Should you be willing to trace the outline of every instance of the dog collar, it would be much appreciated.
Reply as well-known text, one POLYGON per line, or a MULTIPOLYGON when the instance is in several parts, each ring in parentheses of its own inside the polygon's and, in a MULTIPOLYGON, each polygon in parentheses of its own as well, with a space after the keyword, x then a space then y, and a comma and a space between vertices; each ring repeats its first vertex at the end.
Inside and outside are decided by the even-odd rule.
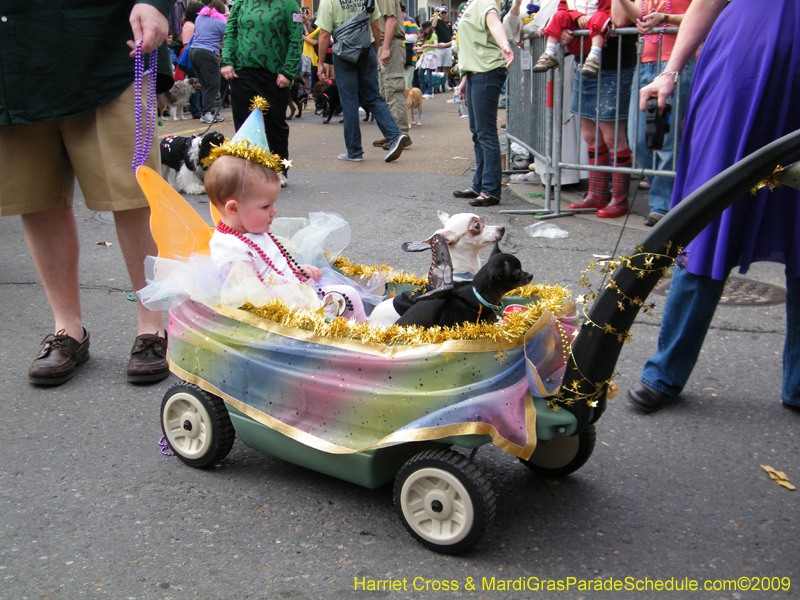
POLYGON ((460 273, 453 273, 453 278, 458 278, 461 280, 468 281, 474 279, 473 275, 471 273, 467 272, 464 272, 460 273))
POLYGON ((494 311, 496 314, 502 311, 502 305, 499 306, 491 304, 481 297, 481 296, 474 286, 472 286, 473 293, 481 304, 486 307, 494 311))

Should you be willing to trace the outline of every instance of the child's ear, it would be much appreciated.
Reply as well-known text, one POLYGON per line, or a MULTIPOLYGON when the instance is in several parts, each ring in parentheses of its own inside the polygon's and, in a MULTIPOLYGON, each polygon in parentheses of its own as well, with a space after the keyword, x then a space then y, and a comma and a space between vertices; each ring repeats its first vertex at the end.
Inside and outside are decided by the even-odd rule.
POLYGON ((232 198, 227 200, 226 200, 223 206, 226 213, 232 216, 238 215, 238 201, 232 198))

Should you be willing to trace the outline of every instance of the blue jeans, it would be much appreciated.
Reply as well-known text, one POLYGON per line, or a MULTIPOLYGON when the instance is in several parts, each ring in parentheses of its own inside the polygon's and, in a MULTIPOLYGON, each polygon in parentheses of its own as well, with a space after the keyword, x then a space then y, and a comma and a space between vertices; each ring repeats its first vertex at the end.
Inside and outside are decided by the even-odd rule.
POLYGON ((377 61, 372 45, 362 50, 356 65, 342 60, 334 53, 333 60, 344 120, 344 136, 348 157, 355 158, 363 155, 361 140, 359 109, 359 92, 363 107, 372 114, 384 138, 390 142, 394 141, 401 133, 395 122, 385 101, 379 91, 377 61))
POLYGON ((467 73, 466 101, 468 106, 469 124, 472 135, 476 164, 476 168, 471 188, 475 193, 484 194, 500 201, 502 172, 497 124, 498 103, 501 90, 507 78, 507 68, 500 68, 484 73, 467 73))
POLYGON ((422 95, 433 95, 433 69, 419 69, 420 72, 419 77, 422 95))
MULTIPOLYGON (((656 354, 646 363, 640 380, 647 385, 670 396, 678 395, 683 389, 695 365, 718 303, 723 292, 725 281, 692 274, 688 270, 676 268, 665 305, 656 354)), ((800 407, 800 278, 794 276, 787 266, 786 272, 787 294, 786 302, 787 318, 787 330, 783 355, 783 373, 782 402, 800 407)))
MULTIPOLYGON (((696 62, 693 58, 682 71, 680 77, 680 114, 676 110, 676 102, 674 96, 669 102, 673 108, 670 118, 670 132, 665 134, 663 148, 659 151, 648 151, 646 144, 646 116, 644 112, 639 111, 639 90, 632 90, 629 109, 628 132, 629 140, 636 139, 636 151, 634 159, 638 168, 652 168, 655 157, 655 170, 675 170, 672 163, 673 155, 673 142, 682 122, 688 100, 690 85, 696 62), (634 110, 639 112, 637 136, 633 136, 634 110)), ((649 194, 650 213, 664 215, 670 210, 674 182, 674 178, 666 177, 649 177, 651 188, 649 194)), ((639 88, 650 84, 665 66, 663 62, 660 69, 657 61, 640 64, 640 77, 639 88)), ((637 84, 634 78, 633 85, 637 84)))

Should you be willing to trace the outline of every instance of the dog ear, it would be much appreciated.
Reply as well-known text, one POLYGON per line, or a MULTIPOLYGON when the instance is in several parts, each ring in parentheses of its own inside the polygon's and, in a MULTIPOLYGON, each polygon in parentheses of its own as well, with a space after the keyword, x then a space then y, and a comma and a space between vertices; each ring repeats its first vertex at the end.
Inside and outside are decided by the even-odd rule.
POLYGON ((448 244, 452 244, 458 241, 459 237, 456 233, 450 230, 440 230, 434 235, 441 235, 448 244))
POLYGON ((443 225, 446 225, 447 221, 450 219, 450 215, 447 213, 443 211, 439 210, 437 213, 438 217, 443 225))
POLYGON ((419 252, 429 250, 431 249, 431 245, 430 240, 424 241, 406 242, 401 245, 402 250, 406 252, 419 252))
POLYGON ((499 242, 495 242, 489 257, 496 255, 497 254, 503 253, 502 252, 499 247, 499 242))

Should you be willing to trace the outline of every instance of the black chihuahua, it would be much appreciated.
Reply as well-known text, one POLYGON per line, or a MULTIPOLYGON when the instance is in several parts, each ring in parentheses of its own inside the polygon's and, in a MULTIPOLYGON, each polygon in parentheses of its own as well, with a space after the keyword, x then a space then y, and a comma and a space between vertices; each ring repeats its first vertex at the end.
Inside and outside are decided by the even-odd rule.
MULTIPOLYGON (((426 327, 441 326, 454 326, 466 322, 495 322, 502 311, 501 298, 513 289, 526 285, 532 281, 532 275, 522 270, 520 261, 511 254, 500 252, 496 244, 494 251, 485 265, 480 269, 471 282, 452 282, 447 275, 442 278, 444 285, 433 285, 434 289, 427 293, 409 308, 397 322, 400 326, 415 325, 426 327)), ((437 267, 432 264, 432 271, 429 275, 429 281, 437 267)))

